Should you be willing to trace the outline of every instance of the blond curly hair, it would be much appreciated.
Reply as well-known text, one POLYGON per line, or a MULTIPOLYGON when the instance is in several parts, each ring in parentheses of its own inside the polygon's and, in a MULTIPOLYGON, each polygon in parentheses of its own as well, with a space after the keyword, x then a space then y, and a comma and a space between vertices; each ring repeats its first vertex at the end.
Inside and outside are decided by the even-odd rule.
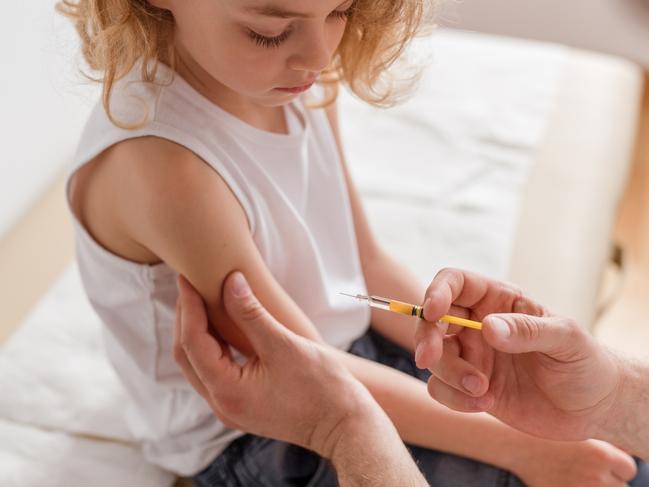
MULTIPOLYGON (((344 82, 355 95, 374 106, 390 107, 410 93, 418 78, 418 71, 399 79, 386 75, 413 38, 430 30, 437 0, 356 0, 349 16, 343 37, 329 65, 321 74, 318 81, 325 88, 325 100, 313 107, 324 107, 336 100, 339 82, 344 82)), ((89 78, 102 84, 102 96, 103 106, 110 120, 119 127, 136 128, 144 124, 126 124, 114 119, 110 109, 110 98, 114 83, 128 74, 137 62, 141 61, 141 80, 155 82, 158 63, 162 62, 175 71, 174 41, 174 19, 171 12, 151 5, 147 0, 60 0, 56 6, 57 11, 72 19, 81 40, 83 56, 89 68, 98 75, 83 74, 89 78)))

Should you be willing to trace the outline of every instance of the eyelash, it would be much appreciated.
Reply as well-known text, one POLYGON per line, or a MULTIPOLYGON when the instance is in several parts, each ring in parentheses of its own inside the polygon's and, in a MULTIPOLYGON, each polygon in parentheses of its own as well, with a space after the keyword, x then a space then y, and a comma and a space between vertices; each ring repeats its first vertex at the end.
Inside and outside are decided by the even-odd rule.
MULTIPOLYGON (((259 46, 267 48, 277 48, 287 39, 291 32, 290 29, 274 37, 269 37, 263 36, 254 31, 250 30, 248 32, 249 37, 259 46)), ((333 11, 330 15, 341 20, 346 20, 351 14, 354 6, 353 6, 344 11, 333 11)))

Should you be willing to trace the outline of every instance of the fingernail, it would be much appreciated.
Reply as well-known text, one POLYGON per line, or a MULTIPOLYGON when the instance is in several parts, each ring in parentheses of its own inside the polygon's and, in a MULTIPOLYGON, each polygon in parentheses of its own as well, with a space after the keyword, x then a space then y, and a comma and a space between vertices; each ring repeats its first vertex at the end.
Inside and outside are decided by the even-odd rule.
POLYGON ((494 317, 490 317, 488 320, 490 328, 493 330, 494 334, 500 338, 505 339, 509 337, 510 333, 510 329, 508 325, 505 321, 500 318, 494 317))
POLYGON ((467 375, 462 378, 462 385, 468 392, 472 394, 476 394, 479 392, 481 385, 481 381, 477 376, 473 375, 467 375))
POLYGON ((244 297, 248 295, 250 291, 248 284, 245 278, 241 272, 237 272, 232 276, 231 291, 233 296, 239 298, 244 297))

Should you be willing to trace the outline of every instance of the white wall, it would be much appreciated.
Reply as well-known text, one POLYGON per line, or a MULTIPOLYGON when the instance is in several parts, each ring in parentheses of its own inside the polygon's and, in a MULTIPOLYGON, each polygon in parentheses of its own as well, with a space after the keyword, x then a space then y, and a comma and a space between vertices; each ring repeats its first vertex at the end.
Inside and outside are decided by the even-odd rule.
POLYGON ((577 47, 604 52, 628 58, 649 69, 649 0, 445 0, 442 23, 447 26, 492 33, 557 42, 577 47))
POLYGON ((0 238, 27 209, 42 190, 62 171, 72 154, 89 109, 96 96, 96 87, 91 85, 78 74, 78 43, 76 33, 68 20, 54 13, 55 0, 30 0, 17 2, 3 2, 3 26, 0 30, 0 148, 0 238))

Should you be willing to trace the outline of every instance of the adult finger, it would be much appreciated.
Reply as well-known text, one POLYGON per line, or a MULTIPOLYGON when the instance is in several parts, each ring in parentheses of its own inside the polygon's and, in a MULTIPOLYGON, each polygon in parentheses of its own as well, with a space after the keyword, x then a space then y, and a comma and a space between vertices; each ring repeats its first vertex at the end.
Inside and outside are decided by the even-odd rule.
POLYGON ((226 310, 232 321, 239 327, 249 340, 257 356, 261 358, 270 354, 283 353, 290 338, 290 333, 285 327, 278 323, 275 319, 263 306, 252 292, 243 274, 238 271, 234 271, 225 279, 223 297, 226 310))
POLYGON ((448 324, 444 322, 433 323, 423 320, 419 320, 416 328, 415 339, 415 363, 421 369, 434 367, 441 358, 443 351, 443 341, 448 329, 448 324))
POLYGON ((539 317, 522 314, 495 314, 487 316, 484 320, 482 332, 485 339, 492 347, 503 352, 514 353, 541 352, 557 358, 577 352, 586 336, 582 328, 572 320, 560 317, 539 317))
POLYGON ((439 271, 427 289, 425 296, 424 307, 424 316, 426 320, 435 321, 448 312, 452 304, 466 308, 470 308, 476 303, 480 301, 487 291, 489 281, 479 275, 457 269, 446 268, 439 271))
POLYGON ((223 350, 221 345, 208 330, 209 323, 202 298, 185 277, 180 275, 178 281, 180 296, 180 342, 188 360, 200 381, 210 390, 219 389, 227 389, 235 382, 239 374, 240 368, 223 350))
POLYGON ((462 358, 448 346, 448 339, 441 360, 433 367, 430 370, 433 375, 447 385, 465 394, 476 397, 480 397, 486 393, 489 387, 489 379, 484 373, 475 366, 462 358))
POLYGON ((179 365, 184 376, 196 391, 205 398, 208 399, 208 391, 198 377, 193 367, 187 357, 185 350, 182 346, 180 337, 182 324, 181 321, 181 301, 179 296, 176 302, 176 310, 174 330, 174 341, 173 350, 175 361, 179 365))
POLYGON ((443 269, 435 277, 426 292, 425 301, 429 305, 424 307, 424 316, 430 320, 437 320, 448 309, 450 303, 459 308, 467 310, 473 319, 481 319, 484 315, 494 312, 513 312, 540 315, 546 314, 544 308, 524 295, 521 290, 512 284, 487 278, 479 274, 456 269, 443 269))
POLYGON ((637 473, 637 465, 631 456, 623 451, 612 445, 608 444, 613 461, 611 466, 612 470, 612 475, 617 479, 626 483, 634 478, 637 473))

